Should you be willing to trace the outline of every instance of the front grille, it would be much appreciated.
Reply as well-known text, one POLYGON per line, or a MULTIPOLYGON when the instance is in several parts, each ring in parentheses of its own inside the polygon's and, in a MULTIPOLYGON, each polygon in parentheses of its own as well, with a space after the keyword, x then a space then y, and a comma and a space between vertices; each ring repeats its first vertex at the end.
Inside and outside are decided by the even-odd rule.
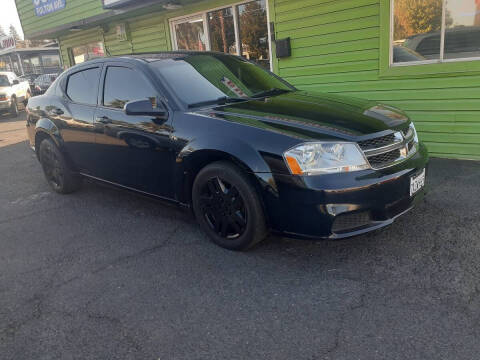
POLYGON ((414 131, 410 128, 398 132, 385 135, 371 139, 359 141, 358 144, 363 151, 372 168, 375 169, 379 169, 391 166, 407 158, 416 151, 416 148, 414 138, 414 131))
POLYGON ((371 139, 358 142, 359 145, 362 150, 369 150, 379 148, 390 145, 395 142, 395 136, 393 133, 380 137, 371 139))
POLYGON ((401 157, 400 149, 396 149, 391 151, 377 155, 372 156, 368 157, 368 160, 373 168, 379 168, 387 166, 392 163, 401 157))

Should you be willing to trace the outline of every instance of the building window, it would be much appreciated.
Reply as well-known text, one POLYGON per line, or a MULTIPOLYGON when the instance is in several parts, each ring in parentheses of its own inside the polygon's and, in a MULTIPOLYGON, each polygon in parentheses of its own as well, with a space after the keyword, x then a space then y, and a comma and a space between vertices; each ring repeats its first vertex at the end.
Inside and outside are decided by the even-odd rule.
POLYGON ((55 55, 51 54, 53 55, 42 55, 42 60, 44 68, 45 67, 54 67, 59 68, 60 66, 60 59, 59 55, 55 55))
POLYGON ((271 69, 270 58, 270 51, 269 33, 266 0, 255 0, 246 2, 236 5, 208 11, 192 16, 171 20, 172 36, 173 47, 178 50, 192 50, 203 51, 208 50, 240 55, 259 64, 267 69, 271 69))
POLYGON ((480 59, 480 0, 391 0, 391 20, 391 64, 398 65, 432 63, 463 60, 480 59))
POLYGON ((205 51, 207 48, 206 44, 207 44, 204 21, 203 17, 195 17, 175 24, 174 28, 176 40, 176 48, 180 50, 188 50, 205 51))
POLYGON ((72 47, 70 50, 72 60, 74 65, 77 64, 82 63, 88 60, 96 58, 105 56, 104 50, 104 46, 102 42, 95 42, 76 47, 72 47))
POLYGON ((216 51, 233 54, 238 54, 235 30, 234 8, 230 7, 214 11, 208 13, 208 22, 210 37, 210 46, 212 51, 216 51))

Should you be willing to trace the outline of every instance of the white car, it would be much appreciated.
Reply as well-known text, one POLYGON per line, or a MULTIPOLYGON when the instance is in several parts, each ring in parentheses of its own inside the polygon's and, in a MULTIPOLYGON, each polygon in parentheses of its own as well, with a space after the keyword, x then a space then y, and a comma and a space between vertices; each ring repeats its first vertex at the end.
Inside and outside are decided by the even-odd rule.
POLYGON ((8 112, 15 116, 18 115, 18 104, 23 103, 25 106, 31 95, 29 81, 22 81, 17 77, 15 73, 11 72, 0 72, 0 113, 8 112))

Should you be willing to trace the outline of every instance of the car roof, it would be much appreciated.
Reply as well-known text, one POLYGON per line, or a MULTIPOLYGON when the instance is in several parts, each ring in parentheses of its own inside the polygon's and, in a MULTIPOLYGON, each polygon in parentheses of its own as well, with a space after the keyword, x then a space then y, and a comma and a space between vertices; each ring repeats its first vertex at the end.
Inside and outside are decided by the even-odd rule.
POLYGON ((77 65, 93 64, 96 63, 102 63, 107 61, 124 60, 142 61, 148 63, 163 60, 185 58, 185 57, 199 55, 214 55, 233 56, 233 55, 220 52, 208 51, 199 51, 179 50, 177 51, 153 52, 133 54, 129 54, 116 56, 105 57, 92 59, 77 65))

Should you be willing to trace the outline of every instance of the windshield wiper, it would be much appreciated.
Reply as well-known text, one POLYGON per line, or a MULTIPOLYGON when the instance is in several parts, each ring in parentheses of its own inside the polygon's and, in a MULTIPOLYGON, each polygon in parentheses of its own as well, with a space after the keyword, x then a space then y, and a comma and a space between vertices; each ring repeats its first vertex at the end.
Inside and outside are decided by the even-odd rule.
POLYGON ((252 98, 266 97, 268 96, 279 95, 284 93, 293 91, 294 90, 276 88, 272 88, 272 89, 260 92, 253 95, 252 94, 252 98))
POLYGON ((190 104, 189 103, 188 108, 192 108, 205 106, 214 105, 224 105, 230 103, 235 103, 250 100, 249 98, 237 98, 224 96, 218 98, 190 104))

